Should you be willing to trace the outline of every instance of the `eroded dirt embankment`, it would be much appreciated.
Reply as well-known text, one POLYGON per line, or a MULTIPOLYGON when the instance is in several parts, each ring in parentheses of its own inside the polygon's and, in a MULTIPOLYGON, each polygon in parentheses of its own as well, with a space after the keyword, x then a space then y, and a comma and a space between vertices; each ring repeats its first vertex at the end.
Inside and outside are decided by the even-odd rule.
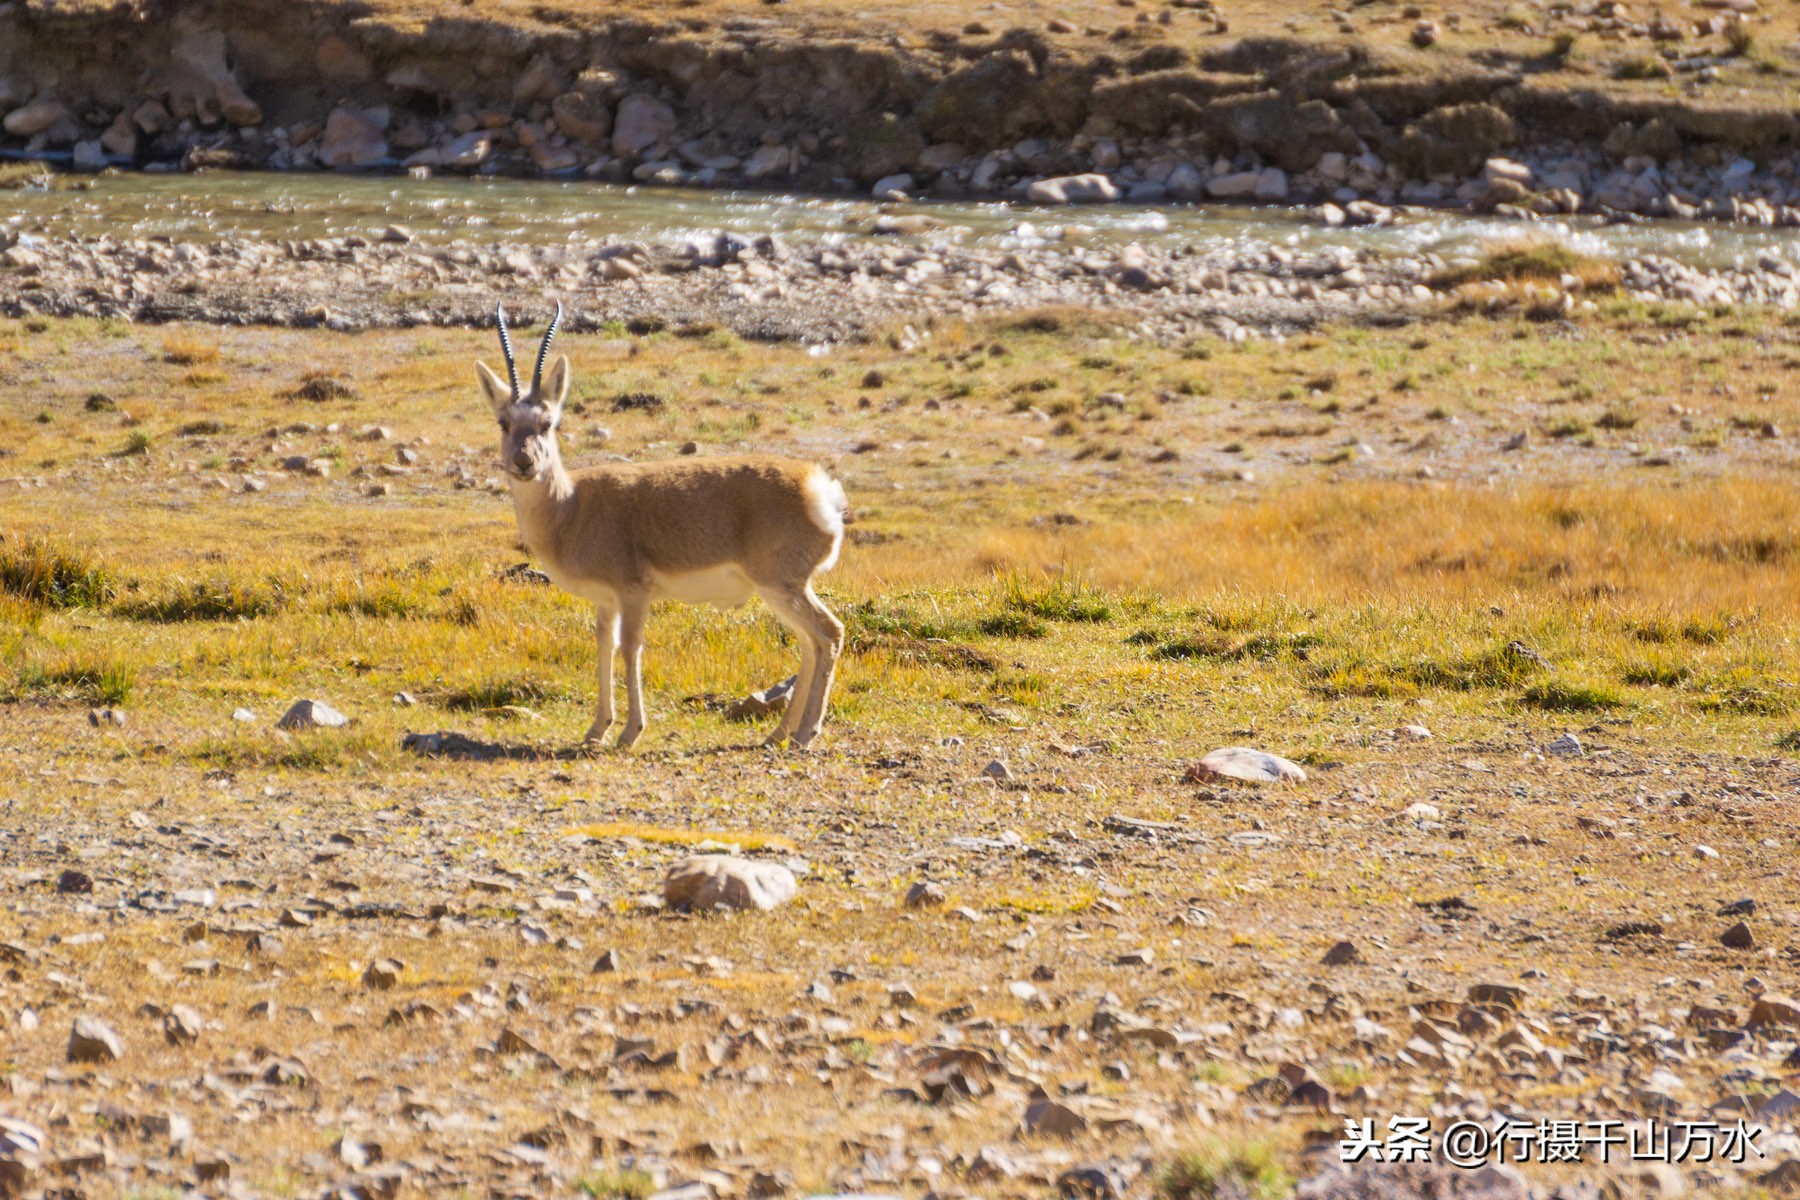
MULTIPOLYGON (((1533 204, 1534 191, 1563 193, 1538 207, 1595 206, 1599 175, 1611 164, 1678 160, 1709 168, 1748 154, 1764 164, 1800 149, 1800 120, 1790 111, 1542 86, 1519 64, 1501 70, 1455 56, 1436 78, 1360 46, 1219 37, 1192 49, 1164 39, 1153 20, 1081 44, 1025 29, 855 41, 808 37, 772 22, 632 19, 511 25, 470 15, 403 26, 339 3, 124 3, 96 12, 31 0, 0 6, 0 106, 6 151, 73 154, 76 163, 369 167, 564 173, 696 184, 745 181, 792 187, 867 187, 898 176, 901 191, 1000 195, 1046 176, 1101 170, 1135 198, 1322 200, 1349 188, 1369 195, 1435 180, 1444 202, 1533 204), (1493 195, 1473 189, 1490 155, 1547 148, 1588 155, 1586 187, 1503 186, 1493 195)), ((1709 197, 1666 200, 1653 179, 1637 198, 1615 186, 1608 206, 1653 211, 1709 197)))

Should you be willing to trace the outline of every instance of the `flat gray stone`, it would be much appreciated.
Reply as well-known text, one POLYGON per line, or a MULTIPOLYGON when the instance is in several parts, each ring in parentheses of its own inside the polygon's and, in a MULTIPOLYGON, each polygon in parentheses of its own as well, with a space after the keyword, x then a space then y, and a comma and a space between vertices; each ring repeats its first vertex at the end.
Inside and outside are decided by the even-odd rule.
POLYGON ((102 1063, 115 1061, 123 1055, 123 1046, 117 1034, 96 1018, 80 1016, 73 1020, 67 1052, 68 1061, 79 1063, 102 1063))
POLYGON ((1249 748, 1235 747, 1216 750, 1204 757, 1197 765, 1197 774, 1257 783, 1272 782, 1301 782, 1307 778, 1305 771, 1298 764, 1281 757, 1249 748))
POLYGON ((1578 738, 1572 733, 1565 733, 1549 743, 1543 748, 1546 754, 1554 756, 1577 757, 1583 755, 1583 747, 1578 738))
POLYGON ((669 907, 706 910, 721 906, 736 909, 770 910, 793 899, 797 885, 793 873, 780 864, 748 859, 733 855, 696 855, 681 860, 674 864, 664 882, 663 897, 669 907))
POLYGON ((323 702, 310 699, 302 699, 295 702, 279 720, 278 725, 280 729, 293 731, 317 728, 333 728, 346 726, 349 722, 346 716, 323 702))

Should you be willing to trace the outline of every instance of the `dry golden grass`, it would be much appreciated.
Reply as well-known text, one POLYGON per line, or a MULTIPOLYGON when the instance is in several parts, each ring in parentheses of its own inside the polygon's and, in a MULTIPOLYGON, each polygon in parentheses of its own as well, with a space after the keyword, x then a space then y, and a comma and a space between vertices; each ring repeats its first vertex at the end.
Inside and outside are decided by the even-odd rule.
POLYGON ((630 839, 655 845, 716 848, 730 846, 742 851, 776 850, 793 851, 798 847, 789 839, 776 835, 754 832, 727 832, 665 828, 642 823, 601 822, 574 827, 570 832, 597 839, 630 839))
MULTIPOLYGON (((217 361, 219 354, 218 343, 190 335, 178 334, 162 339, 162 357, 165 362, 178 365, 190 366, 217 361)), ((189 383, 218 383, 224 381, 225 376, 217 372, 190 371, 184 377, 189 383)))
POLYGON ((1580 290, 1590 293, 1612 291, 1618 287, 1620 276, 1617 264, 1575 251, 1565 244, 1545 239, 1521 239, 1485 246, 1478 262, 1467 266, 1445 268, 1432 276, 1432 285, 1441 288, 1453 288, 1479 281, 1538 282, 1560 285, 1564 279, 1572 277, 1580 290))

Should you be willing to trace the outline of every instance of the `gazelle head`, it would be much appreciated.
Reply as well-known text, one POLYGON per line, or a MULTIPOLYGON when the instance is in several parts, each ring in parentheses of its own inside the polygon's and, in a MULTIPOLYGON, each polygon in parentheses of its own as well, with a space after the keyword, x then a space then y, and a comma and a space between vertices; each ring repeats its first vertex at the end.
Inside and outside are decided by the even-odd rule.
POLYGON ((529 390, 522 393, 503 307, 497 307, 497 322, 509 380, 505 383, 483 362, 477 362, 477 373, 486 396, 493 407, 502 432, 500 465, 516 480, 528 482, 541 478, 559 459, 555 436, 570 383, 570 365, 567 356, 559 356, 545 379, 545 362, 564 312, 560 301, 541 344, 529 390))

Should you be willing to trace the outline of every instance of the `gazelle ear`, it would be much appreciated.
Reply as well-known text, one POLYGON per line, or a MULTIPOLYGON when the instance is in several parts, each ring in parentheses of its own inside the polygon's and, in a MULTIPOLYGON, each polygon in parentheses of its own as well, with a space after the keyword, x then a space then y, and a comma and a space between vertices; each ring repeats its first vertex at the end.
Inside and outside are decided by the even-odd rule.
POLYGON ((562 355, 552 364, 543 382, 538 399, 555 417, 559 417, 570 388, 571 369, 569 360, 566 355, 562 355))
POLYGON ((484 393, 497 414, 512 403, 511 387, 501 379, 483 362, 476 362, 477 374, 484 393))

